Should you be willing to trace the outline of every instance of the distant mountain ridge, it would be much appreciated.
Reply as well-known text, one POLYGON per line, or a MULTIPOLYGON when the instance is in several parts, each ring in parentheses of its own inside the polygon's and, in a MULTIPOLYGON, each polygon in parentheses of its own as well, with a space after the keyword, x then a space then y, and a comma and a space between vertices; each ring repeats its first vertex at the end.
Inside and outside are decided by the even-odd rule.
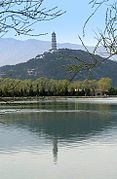
MULTIPOLYGON (((51 51, 38 55, 36 57, 29 60, 27 62, 21 63, 14 65, 8 65, 1 67, 0 68, 0 77, 5 77, 23 79, 34 79, 38 78, 43 77, 51 79, 69 79, 73 76, 67 71, 67 65, 72 64, 78 64, 79 62, 74 60, 74 57, 78 56, 77 57, 86 61, 87 62, 91 62, 92 60, 91 56, 87 52, 80 50, 62 49, 60 49, 56 51, 55 52, 51 51)), ((94 57, 99 61, 97 62, 99 62, 95 68, 94 67, 93 71, 90 76, 91 79, 99 79, 103 77, 108 77, 112 79, 113 86, 117 86, 117 62, 109 60, 106 60, 98 55, 94 57)), ((75 79, 79 79, 82 80, 86 79, 88 75, 86 71, 77 74, 75 78, 75 79)))
MULTIPOLYGON (((38 55, 39 54, 43 53, 47 51, 51 48, 51 42, 47 41, 43 41, 32 39, 21 41, 23 40, 18 40, 10 38, 0 38, 0 66, 7 65, 13 65, 19 63, 25 62, 29 59, 33 58, 33 57, 38 55)), ((58 48, 64 48, 80 50, 85 50, 83 46, 82 45, 67 43, 58 43, 58 48)), ((104 53, 102 49, 101 48, 99 54, 102 55, 104 55, 104 53)), ((93 51, 93 47, 90 47, 89 45, 88 49, 92 52, 93 51)))

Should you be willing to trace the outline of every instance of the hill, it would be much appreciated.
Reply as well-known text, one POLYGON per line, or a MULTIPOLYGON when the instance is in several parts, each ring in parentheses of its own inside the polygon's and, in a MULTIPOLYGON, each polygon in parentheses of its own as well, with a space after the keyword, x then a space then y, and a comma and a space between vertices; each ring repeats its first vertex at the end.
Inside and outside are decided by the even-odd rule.
MULTIPOLYGON (((19 63, 25 62, 29 59, 33 58, 34 57, 38 54, 44 53, 44 52, 49 50, 51 47, 51 42, 47 41, 43 41, 34 39, 22 40, 18 40, 11 38, 0 38, 0 66, 7 65, 13 65, 19 63)), ((77 44, 63 43, 58 43, 58 48, 62 48, 79 49, 84 49, 83 46, 77 44)), ((91 47, 90 47, 91 49, 93 48, 91 47)))
MULTIPOLYGON (((70 64, 78 64, 79 62, 73 58, 76 57, 76 56, 88 62, 92 61, 92 59, 90 55, 86 52, 81 50, 60 49, 54 52, 50 51, 51 52, 46 52, 33 58, 26 62, 14 65, 9 65, 1 67, 0 68, 0 76, 2 77, 6 77, 24 79, 35 79, 41 77, 45 77, 51 79, 67 79, 71 78, 71 76, 66 69, 67 65, 70 64)), ((96 55, 95 57, 98 61, 99 62, 93 71, 90 75, 91 80, 92 79, 98 79, 104 77, 108 77, 112 79, 113 86, 117 86, 117 79, 116 81, 117 75, 117 62, 116 62, 109 60, 105 60, 105 59, 101 57, 96 55)), ((76 79, 80 79, 81 80, 86 79, 88 75, 86 71, 76 74, 78 75, 74 78, 76 79)))
MULTIPOLYGON (((7 65, 13 65, 19 63, 25 62, 30 59, 34 57, 38 54, 44 53, 44 52, 49 50, 51 47, 51 42, 47 41, 45 41, 34 39, 22 40, 18 40, 11 38, 0 38, 0 66, 7 65)), ((65 48, 79 50, 85 50, 85 49, 82 45, 67 43, 58 43, 58 48, 65 48)), ((101 46, 99 50, 98 49, 98 54, 102 56, 106 56, 106 53, 105 53, 103 48, 101 46)), ((86 47, 92 52, 94 47, 88 46, 86 47)))

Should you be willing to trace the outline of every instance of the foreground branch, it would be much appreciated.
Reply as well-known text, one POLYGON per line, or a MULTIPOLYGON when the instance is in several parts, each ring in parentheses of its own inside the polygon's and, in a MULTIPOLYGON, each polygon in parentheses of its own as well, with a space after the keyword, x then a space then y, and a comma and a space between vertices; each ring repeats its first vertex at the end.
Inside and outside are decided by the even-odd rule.
POLYGON ((50 9, 42 8, 43 2, 45 0, 3 0, 5 1, 0 1, 0 30, 1 36, 2 36, 11 30, 15 31, 15 35, 21 35, 21 34, 25 35, 29 35, 34 36, 41 35, 43 34, 32 34, 33 28, 32 30, 32 25, 33 25, 38 22, 44 21, 48 21, 53 19, 61 15, 66 12, 64 12, 60 10, 56 7, 50 9))

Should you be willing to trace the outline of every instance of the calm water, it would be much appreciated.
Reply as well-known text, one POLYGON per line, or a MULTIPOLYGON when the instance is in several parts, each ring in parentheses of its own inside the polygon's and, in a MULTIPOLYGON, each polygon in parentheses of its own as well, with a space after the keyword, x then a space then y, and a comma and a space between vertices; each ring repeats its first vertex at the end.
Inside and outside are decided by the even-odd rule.
POLYGON ((88 100, 68 99, 67 100, 49 101, 44 101, 39 104, 18 105, 13 104, 9 106, 0 106, 0 179, 117 179, 117 99, 113 100, 88 100))

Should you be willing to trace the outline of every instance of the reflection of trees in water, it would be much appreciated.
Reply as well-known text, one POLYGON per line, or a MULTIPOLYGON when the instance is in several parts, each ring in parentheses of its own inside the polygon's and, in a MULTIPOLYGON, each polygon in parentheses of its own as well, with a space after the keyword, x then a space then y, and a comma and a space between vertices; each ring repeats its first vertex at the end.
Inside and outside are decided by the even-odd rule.
POLYGON ((108 104, 103 104, 99 103, 101 104, 96 104, 84 103, 80 103, 76 102, 75 105, 75 109, 83 110, 87 110, 90 111, 91 110, 99 112, 103 111, 106 112, 111 111, 113 106, 112 106, 108 104))
MULTIPOLYGON (((73 106, 75 110, 80 110, 77 112, 55 112, 29 113, 19 113, 6 114, 4 117, 4 121, 9 125, 27 129, 38 136, 43 135, 47 138, 51 139, 53 144, 53 152, 54 160, 55 164, 57 162, 58 148, 58 141, 61 141, 62 138, 66 142, 74 142, 72 143, 79 141, 86 140, 91 137, 96 135, 110 127, 117 125, 116 118, 116 116, 113 116, 111 112, 113 106, 108 105, 82 104, 78 104, 78 103, 72 106, 67 105, 66 109, 72 109, 73 106)), ((63 110, 64 108, 63 104, 62 106, 63 110)), ((57 106, 56 107, 58 110, 57 106)))
POLYGON ((112 120, 113 120, 111 111, 112 106, 106 105, 97 105, 91 104, 93 105, 85 104, 76 104, 75 109, 80 111, 76 112, 59 112, 61 113, 55 112, 30 113, 22 113, 16 114, 18 113, 10 114, 6 114, 4 117, 4 121, 9 124, 14 125, 18 126, 16 127, 26 128, 31 131, 37 133, 37 135, 41 133, 44 133, 52 137, 56 137, 64 139, 77 138, 77 140, 81 140, 80 136, 82 136, 82 139, 88 137, 86 136, 94 135, 103 130, 107 127, 111 125, 112 125, 112 120))
POLYGON ((78 110, 83 110, 88 112, 86 113, 91 113, 92 116, 92 113, 95 113, 99 116, 103 115, 102 116, 102 120, 105 120, 103 119, 107 120, 111 119, 110 113, 112 113, 112 106, 108 104, 96 104, 82 103, 75 103, 75 109, 78 110))

